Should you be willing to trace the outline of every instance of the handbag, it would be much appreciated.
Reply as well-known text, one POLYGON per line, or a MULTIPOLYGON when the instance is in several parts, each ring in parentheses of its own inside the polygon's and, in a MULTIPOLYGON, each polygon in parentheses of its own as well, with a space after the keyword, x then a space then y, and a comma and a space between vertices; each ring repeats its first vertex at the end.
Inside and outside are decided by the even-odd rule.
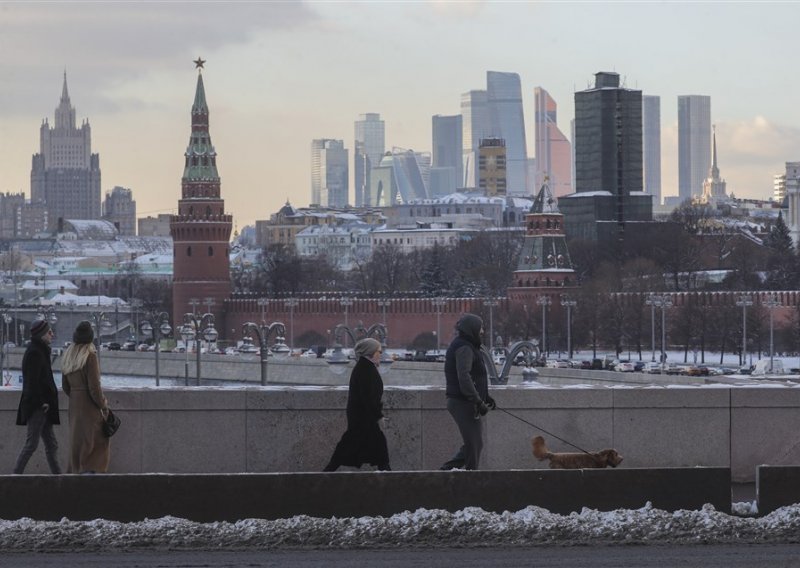
POLYGON ((104 420, 103 425, 103 432, 104 436, 109 437, 113 436, 117 431, 121 425, 121 421, 119 417, 109 408, 107 415, 104 420))

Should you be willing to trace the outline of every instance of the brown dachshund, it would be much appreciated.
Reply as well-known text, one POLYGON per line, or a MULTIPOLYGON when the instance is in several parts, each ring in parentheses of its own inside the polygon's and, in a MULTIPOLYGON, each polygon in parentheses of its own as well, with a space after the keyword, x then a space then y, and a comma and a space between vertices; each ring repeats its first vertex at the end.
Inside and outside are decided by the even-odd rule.
POLYGON ((593 453, 553 453, 548 450, 543 437, 537 436, 532 439, 533 456, 540 460, 550 460, 550 469, 580 469, 614 467, 618 466, 623 460, 623 458, 615 449, 606 449, 593 453))

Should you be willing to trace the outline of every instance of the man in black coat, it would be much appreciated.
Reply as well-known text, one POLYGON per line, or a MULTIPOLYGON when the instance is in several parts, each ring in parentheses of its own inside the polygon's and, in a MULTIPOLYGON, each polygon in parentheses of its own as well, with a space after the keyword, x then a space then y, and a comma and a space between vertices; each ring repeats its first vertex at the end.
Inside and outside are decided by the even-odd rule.
POLYGON ((39 438, 43 439, 47 460, 52 474, 62 473, 58 458, 58 445, 53 429, 53 424, 60 424, 57 388, 54 379, 51 364, 51 344, 53 333, 48 323, 43 320, 37 320, 31 326, 31 341, 23 357, 22 365, 23 387, 16 424, 28 426, 25 444, 18 457, 13 474, 22 474, 30 458, 38 446, 39 438))

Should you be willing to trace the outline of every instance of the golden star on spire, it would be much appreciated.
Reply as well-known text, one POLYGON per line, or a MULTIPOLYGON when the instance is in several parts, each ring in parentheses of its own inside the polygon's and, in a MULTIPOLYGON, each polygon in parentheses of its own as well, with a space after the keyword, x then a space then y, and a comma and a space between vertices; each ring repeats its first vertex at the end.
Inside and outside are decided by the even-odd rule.
POLYGON ((199 57, 198 58, 198 59, 193 61, 195 64, 197 69, 202 69, 204 68, 204 64, 206 61, 199 57))

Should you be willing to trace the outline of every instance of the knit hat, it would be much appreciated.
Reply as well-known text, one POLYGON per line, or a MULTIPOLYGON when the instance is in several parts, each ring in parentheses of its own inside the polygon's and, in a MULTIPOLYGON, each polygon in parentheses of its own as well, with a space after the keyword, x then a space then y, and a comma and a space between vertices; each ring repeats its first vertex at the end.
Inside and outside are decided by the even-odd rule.
POLYGON ((43 320, 37 320, 32 323, 30 330, 31 338, 41 338, 50 330, 50 326, 47 321, 43 320))
POLYGON ((372 338, 365 338, 357 342, 354 347, 354 352, 357 358, 364 357, 371 358, 381 347, 381 343, 372 338))
POLYGON ((73 343, 78 344, 88 344, 93 342, 94 334, 90 321, 81 321, 76 328, 73 334, 73 343))

